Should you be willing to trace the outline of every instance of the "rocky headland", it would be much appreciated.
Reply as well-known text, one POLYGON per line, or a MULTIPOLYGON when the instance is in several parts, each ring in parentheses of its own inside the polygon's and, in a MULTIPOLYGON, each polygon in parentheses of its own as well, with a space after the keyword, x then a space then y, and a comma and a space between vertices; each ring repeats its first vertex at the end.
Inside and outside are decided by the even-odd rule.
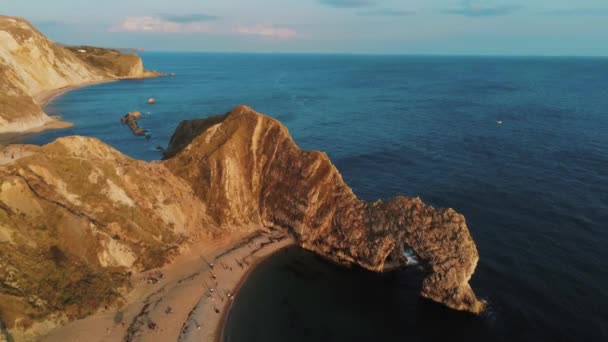
POLYGON ((155 77, 163 74, 156 72, 145 70, 141 58, 135 54, 124 54, 114 50, 86 46, 72 47, 65 47, 55 43, 47 38, 27 21, 21 18, 0 15, 0 133, 5 135, 54 128, 65 127, 66 125, 58 124, 56 118, 49 117, 42 108, 46 101, 59 91, 85 85, 121 79, 155 77))
POLYGON ((183 122, 175 131, 163 162, 145 162, 128 158, 97 139, 81 137, 65 137, 45 146, 11 145, 0 149, 0 270, 0 320, 12 333, 25 334, 30 329, 42 333, 57 325, 89 315, 104 307, 119 307, 128 301, 134 275, 169 264, 178 256, 200 251, 192 246, 236 241, 244 236, 262 231, 280 231, 292 237, 297 244, 343 265, 359 266, 379 273, 407 266, 404 250, 409 249, 418 257, 427 274, 420 295, 457 310, 480 313, 485 304, 477 299, 469 284, 479 257, 463 216, 451 209, 436 209, 423 203, 419 198, 399 197, 388 201, 366 202, 357 198, 325 153, 300 150, 282 124, 245 106, 240 106, 222 116, 183 122))

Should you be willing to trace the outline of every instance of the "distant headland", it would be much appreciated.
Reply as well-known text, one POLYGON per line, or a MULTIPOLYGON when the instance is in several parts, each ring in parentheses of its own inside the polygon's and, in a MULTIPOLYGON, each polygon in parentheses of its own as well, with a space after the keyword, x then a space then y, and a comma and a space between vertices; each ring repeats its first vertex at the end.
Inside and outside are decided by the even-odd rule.
POLYGON ((164 74, 146 70, 140 57, 133 53, 126 54, 117 50, 85 46, 67 46, 54 43, 24 19, 16 17, 0 16, 0 89, 0 143, 17 134, 69 126, 70 124, 48 116, 42 108, 49 100, 61 93, 75 88, 92 84, 122 79, 156 77, 164 74))

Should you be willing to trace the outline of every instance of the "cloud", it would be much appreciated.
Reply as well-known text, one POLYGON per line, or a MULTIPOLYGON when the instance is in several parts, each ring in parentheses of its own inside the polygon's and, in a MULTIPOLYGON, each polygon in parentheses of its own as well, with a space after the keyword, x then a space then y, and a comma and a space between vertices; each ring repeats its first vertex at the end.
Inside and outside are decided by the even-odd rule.
POLYGON ((457 8, 442 10, 441 12, 446 14, 466 16, 469 17, 491 17, 508 15, 518 11, 524 7, 516 5, 498 5, 493 2, 495 1, 473 0, 464 0, 461 8, 457 8))
POLYGON ((540 14, 550 15, 565 16, 608 16, 608 8, 599 8, 597 9, 569 9, 555 10, 540 12, 540 14))
POLYGON ((290 39, 294 38, 298 35, 296 31, 288 28, 275 27, 271 25, 259 24, 261 25, 245 26, 239 26, 234 28, 233 32, 244 35, 252 35, 268 37, 283 39, 290 39))
POLYGON ((196 14, 178 15, 166 14, 162 14, 158 16, 165 20, 170 22, 181 23, 185 23, 204 22, 213 21, 221 19, 217 16, 205 14, 196 14))
POLYGON ((180 22, 168 20, 157 16, 142 16, 140 17, 128 17, 118 24, 110 28, 109 32, 131 32, 154 33, 190 33, 213 32, 214 28, 210 24, 201 22, 180 22))
POLYGON ((200 14, 174 15, 176 14, 162 14, 154 16, 142 16, 128 17, 118 24, 110 29, 111 32, 135 32, 158 33, 190 33, 213 32, 214 28, 209 22, 214 21, 219 19, 219 17, 211 15, 198 13, 200 14))
POLYGON ((413 11, 398 10, 388 9, 381 9, 379 10, 374 10, 358 12, 357 14, 361 16, 396 16, 394 17, 413 15, 417 13, 413 11))
POLYGON ((197 22, 184 22, 184 23, 166 20, 160 17, 144 16, 146 17, 127 17, 120 23, 114 27, 110 28, 110 32, 132 32, 155 33, 187 33, 214 32, 215 30, 213 26, 207 23, 197 22))
POLYGON ((268 37, 280 39, 291 39, 297 37, 298 33, 293 29, 282 27, 276 27, 270 24, 243 25, 239 26, 221 25, 203 21, 204 19, 213 20, 199 15, 193 15, 191 16, 180 16, 179 18, 170 16, 148 16, 128 17, 109 29, 110 32, 143 33, 187 34, 199 33, 216 34, 233 34, 268 37))
POLYGON ((371 0, 318 0, 323 4, 331 7, 344 8, 356 8, 367 7, 375 5, 377 1, 371 0))

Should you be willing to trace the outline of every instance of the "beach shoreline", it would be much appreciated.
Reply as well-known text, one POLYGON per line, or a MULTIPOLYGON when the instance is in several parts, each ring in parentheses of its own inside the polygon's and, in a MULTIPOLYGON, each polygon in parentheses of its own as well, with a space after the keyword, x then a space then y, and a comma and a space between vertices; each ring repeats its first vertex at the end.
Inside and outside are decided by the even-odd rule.
POLYGON ((43 108, 51 102, 57 98, 71 91, 78 89, 83 88, 94 85, 101 84, 118 81, 120 79, 106 79, 102 80, 80 83, 75 85, 71 85, 56 89, 49 90, 41 92, 33 96, 34 100, 43 108))
MULTIPOLYGON (((236 299, 243 285, 246 283, 250 276, 257 268, 261 263, 269 258, 273 255, 287 248, 294 246, 295 242, 294 243, 282 246, 279 248, 274 250, 266 256, 255 261, 241 278, 234 288, 233 295, 236 299)), ((233 301, 229 301, 231 302, 226 303, 220 322, 217 328, 216 338, 215 342, 223 342, 225 339, 225 331, 227 322, 231 312, 232 306, 233 301)))
MULTIPOLYGON (((125 80, 136 80, 160 77, 162 75, 149 75, 151 76, 139 77, 132 77, 105 79, 66 86, 61 88, 44 91, 38 93, 33 96, 34 101, 44 110, 50 103, 62 96, 72 91, 90 86, 125 80)), ((0 145, 7 145, 15 143, 18 143, 29 136, 46 131, 69 128, 74 126, 74 124, 70 122, 62 120, 62 116, 58 115, 54 115, 52 116, 48 116, 48 120, 41 125, 29 128, 22 131, 2 133, 0 133, 0 145)))
MULTIPOLYGON (((34 134, 50 130, 63 129, 73 127, 73 123, 67 121, 63 121, 61 115, 55 115, 53 116, 48 116, 48 120, 41 125, 17 132, 4 133, 0 134, 0 145, 7 145, 20 142, 22 140, 34 134)), ((52 90, 43 91, 33 96, 34 101, 44 110, 45 107, 53 101, 71 91, 94 85, 117 81, 116 79, 108 79, 110 80, 105 80, 81 83, 76 85, 72 85, 52 90)))
POLYGON ((259 263, 284 248, 295 245, 295 241, 289 234, 281 230, 258 231, 249 234, 229 237, 222 240, 201 242, 190 247, 188 251, 171 263, 159 269, 147 271, 133 275, 132 280, 133 286, 131 291, 125 295, 123 303, 111 308, 102 309, 97 313, 83 319, 50 329, 45 332, 23 340, 58 341, 138 341, 219 341, 223 339, 223 329, 235 295, 259 263), (118 314, 121 319, 117 322, 118 314))

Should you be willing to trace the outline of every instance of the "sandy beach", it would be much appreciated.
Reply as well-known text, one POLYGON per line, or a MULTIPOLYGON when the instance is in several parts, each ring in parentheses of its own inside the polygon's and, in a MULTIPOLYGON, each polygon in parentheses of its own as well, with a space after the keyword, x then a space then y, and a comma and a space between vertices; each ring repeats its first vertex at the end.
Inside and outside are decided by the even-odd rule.
POLYGON ((73 126, 72 123, 61 120, 61 116, 51 116, 49 121, 44 124, 40 126, 29 129, 21 132, 17 132, 5 133, 0 134, 0 145, 7 145, 16 143, 20 143, 26 138, 31 135, 45 131, 50 130, 67 128, 73 126))
POLYGON ((281 249, 294 244, 294 240, 282 231, 275 230, 268 232, 260 231, 247 236, 219 241, 205 242, 192 247, 190 251, 165 267, 134 275, 132 279, 133 289, 119 306, 105 309, 96 314, 55 329, 43 337, 36 340, 45 341, 217 341, 221 340, 223 324, 235 294, 250 272, 261 260, 281 249))
MULTIPOLYGON (((13 143, 18 143, 28 136, 48 130, 61 129, 71 127, 75 124, 70 122, 62 121, 62 116, 49 116, 50 120, 40 126, 34 127, 21 132, 4 133, 0 134, 0 145, 7 145, 13 143)), ((35 95, 34 100, 43 108, 57 98, 73 90, 93 85, 117 81, 112 79, 102 81, 88 82, 80 84, 42 92, 35 95)))
MULTIPOLYGON (((19 132, 4 133, 0 134, 0 145, 6 145, 14 143, 19 143, 28 136, 48 130, 62 129, 74 126, 72 122, 63 121, 61 116, 49 116, 50 120, 39 126, 19 132)), ((72 85, 56 89, 41 92, 33 96, 35 102, 39 104, 43 109, 51 102, 61 96, 71 91, 82 88, 94 85, 130 79, 142 79, 158 77, 160 76, 149 76, 147 77, 129 77, 110 79, 81 83, 76 85, 72 85)))
POLYGON ((68 86, 57 89, 45 91, 39 93, 34 96, 34 100, 42 107, 46 106, 49 103, 58 97, 70 91, 81 88, 93 85, 100 84, 117 81, 116 79, 109 79, 105 80, 88 82, 68 86))

